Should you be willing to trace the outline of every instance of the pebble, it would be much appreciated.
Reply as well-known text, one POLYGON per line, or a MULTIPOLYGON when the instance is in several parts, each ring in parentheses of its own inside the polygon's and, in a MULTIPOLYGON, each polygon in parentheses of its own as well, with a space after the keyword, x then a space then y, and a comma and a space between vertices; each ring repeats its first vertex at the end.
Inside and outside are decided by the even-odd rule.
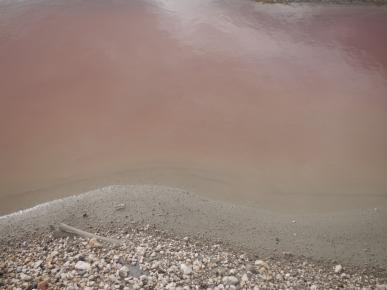
POLYGON ((34 267, 36 268, 40 267, 43 262, 42 260, 39 260, 34 263, 34 267))
POLYGON ((256 260, 255 263, 256 266, 261 266, 268 269, 269 267, 269 266, 265 261, 261 260, 256 260))
POLYGON ((249 280, 248 276, 246 273, 242 275, 241 279, 241 283, 243 284, 247 284, 247 283, 249 280))
POLYGON ((107 232, 99 231, 100 235, 122 240, 124 244, 116 246, 103 243, 103 247, 95 246, 95 239, 87 240, 77 237, 57 237, 49 233, 26 238, 26 245, 19 244, 13 247, 0 244, 0 289, 33 289, 42 290, 55 289, 78 290, 107 290, 152 289, 179 290, 210 289, 214 290, 235 289, 308 289, 312 290, 323 289, 368 289, 387 290, 386 281, 375 277, 374 273, 348 268, 345 274, 341 265, 336 265, 333 272, 328 264, 313 262, 294 255, 276 258, 274 257, 257 260, 242 251, 233 251, 218 244, 203 243, 199 239, 191 238, 167 237, 149 226, 137 227, 107 232), (340 270, 340 274, 336 273, 336 268, 340 270))
POLYGON ((222 282, 227 285, 234 285, 238 284, 239 281, 238 280, 235 276, 225 276, 224 278, 223 276, 222 282))
POLYGON ((343 267, 339 264, 340 265, 336 265, 334 268, 334 272, 337 273, 341 273, 343 269, 343 267))
POLYGON ((27 282, 32 280, 32 277, 23 273, 20 273, 20 279, 27 282))
POLYGON ((49 286, 49 284, 48 280, 44 280, 44 281, 39 282, 37 286, 37 290, 47 290, 49 286))
POLYGON ((88 263, 83 261, 79 261, 75 264, 74 268, 75 266, 75 269, 85 271, 89 271, 91 267, 92 266, 88 263))
POLYGON ((90 239, 88 243, 91 248, 102 248, 102 244, 100 243, 95 239, 90 239))
POLYGON ((126 266, 122 266, 124 267, 121 267, 119 271, 119 275, 121 278, 125 278, 127 277, 129 272, 129 268, 126 266))
POLYGON ((192 273, 192 271, 193 271, 191 267, 185 264, 181 264, 180 267, 180 268, 184 275, 188 275, 192 273))

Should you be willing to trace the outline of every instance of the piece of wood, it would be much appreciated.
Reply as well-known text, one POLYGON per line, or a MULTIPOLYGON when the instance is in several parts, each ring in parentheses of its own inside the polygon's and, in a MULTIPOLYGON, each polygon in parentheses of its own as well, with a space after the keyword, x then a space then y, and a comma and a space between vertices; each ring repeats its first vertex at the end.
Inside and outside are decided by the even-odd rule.
POLYGON ((106 242, 113 244, 118 245, 122 244, 122 241, 115 239, 104 237, 87 232, 68 225, 63 223, 60 223, 58 226, 59 229, 64 232, 74 234, 84 238, 91 239, 95 239, 99 241, 106 242))

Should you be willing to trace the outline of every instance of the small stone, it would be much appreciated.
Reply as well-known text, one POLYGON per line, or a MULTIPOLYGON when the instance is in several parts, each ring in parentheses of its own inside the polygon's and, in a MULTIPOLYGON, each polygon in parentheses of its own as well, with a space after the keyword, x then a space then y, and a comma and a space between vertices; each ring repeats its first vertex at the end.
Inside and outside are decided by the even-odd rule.
POLYGON ((311 285, 310 290, 317 290, 318 289, 316 285, 311 285))
POLYGON ((92 266, 88 263, 83 261, 78 261, 75 265, 75 269, 85 271, 89 271, 91 267, 92 266))
POLYGON ((126 266, 122 266, 124 267, 121 267, 119 271, 119 275, 121 278, 125 278, 127 277, 129 272, 129 268, 126 266))
POLYGON ((43 262, 42 260, 38 260, 38 261, 34 263, 34 268, 36 268, 40 267, 43 262))
POLYGON ((39 290, 47 290, 49 285, 48 280, 44 280, 44 281, 38 283, 37 288, 39 290))
POLYGON ((235 276, 225 276, 224 278, 223 276, 222 282, 227 285, 234 285, 238 284, 239 281, 238 280, 235 276))
POLYGON ((54 257, 58 255, 59 254, 57 250, 56 252, 55 250, 51 252, 49 256, 52 257, 54 257))
POLYGON ((255 263, 256 266, 263 267, 268 269, 269 267, 269 266, 265 261, 261 260, 256 260, 255 263))
POLYGON ((377 284, 376 287, 377 290, 387 290, 387 284, 377 284))
POLYGON ((344 268, 340 265, 336 265, 334 268, 334 272, 337 273, 341 273, 343 269, 344 268))
POLYGON ((88 243, 88 245, 92 248, 102 248, 102 244, 97 241, 97 240, 93 238, 94 239, 90 239, 88 243))
POLYGON ((182 264, 181 263, 180 268, 184 275, 188 275, 192 273, 192 268, 189 266, 185 264, 182 264))
POLYGON ((20 274, 20 279, 27 282, 32 280, 32 277, 23 273, 20 274))

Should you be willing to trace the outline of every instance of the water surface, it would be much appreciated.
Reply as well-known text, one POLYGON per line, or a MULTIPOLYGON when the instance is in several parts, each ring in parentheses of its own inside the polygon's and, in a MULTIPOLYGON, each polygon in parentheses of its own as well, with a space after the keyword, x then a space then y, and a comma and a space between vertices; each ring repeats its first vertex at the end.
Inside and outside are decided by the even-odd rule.
POLYGON ((0 214, 73 193, 111 183, 140 183, 163 184, 198 191, 209 196, 282 211, 326 211, 387 205, 387 7, 363 6, 257 4, 252 1, 194 1, 186 0, 112 1, 38 0, 16 1, 1 0, 0 5, 0 214))

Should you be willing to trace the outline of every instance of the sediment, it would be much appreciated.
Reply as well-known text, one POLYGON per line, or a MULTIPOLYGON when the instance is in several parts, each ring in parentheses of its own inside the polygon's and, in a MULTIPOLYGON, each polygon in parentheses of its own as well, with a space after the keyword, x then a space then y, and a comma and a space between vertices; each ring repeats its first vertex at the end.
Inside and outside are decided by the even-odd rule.
POLYGON ((386 209, 382 208, 336 213, 300 215, 275 213, 255 208, 206 199, 197 194, 178 189, 159 186, 112 186, 41 205, 31 209, 0 217, 0 252, 1 289, 40 289, 179 289, 326 289, 381 289, 387 281, 385 241, 387 233, 385 221, 387 216, 386 209), (123 242, 119 246, 71 236, 58 230, 57 226, 62 222, 86 231, 123 242))

